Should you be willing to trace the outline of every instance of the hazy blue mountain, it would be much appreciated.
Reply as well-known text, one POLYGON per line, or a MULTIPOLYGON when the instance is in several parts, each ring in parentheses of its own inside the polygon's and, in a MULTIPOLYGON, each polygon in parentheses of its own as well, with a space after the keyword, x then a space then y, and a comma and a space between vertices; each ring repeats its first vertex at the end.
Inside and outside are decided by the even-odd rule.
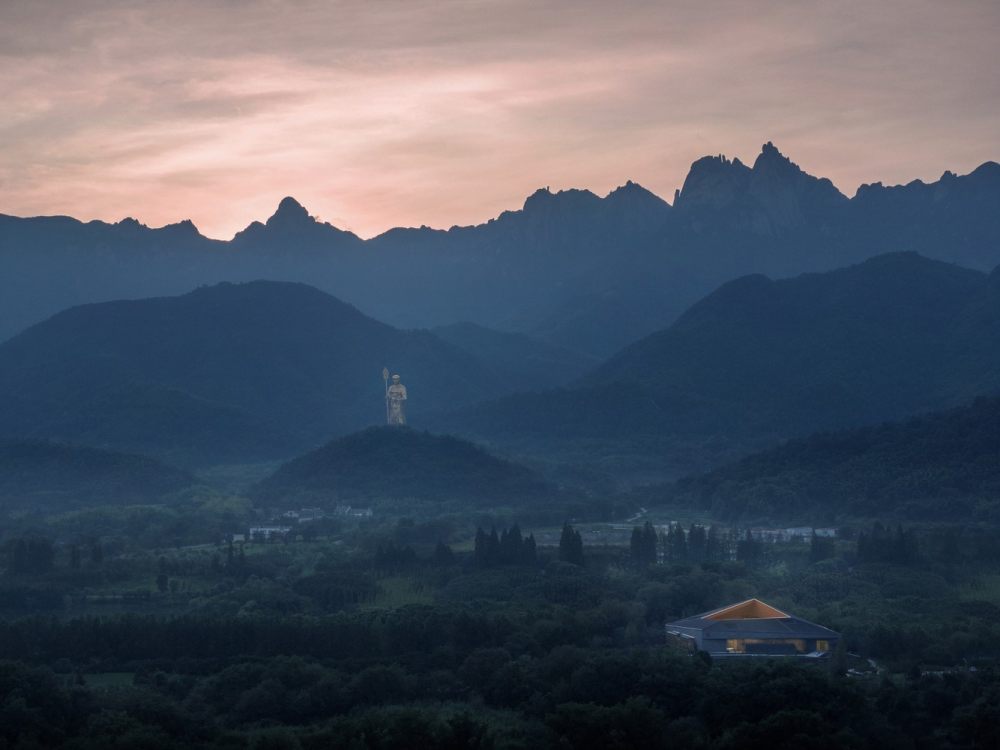
POLYGON ((190 474, 143 456, 40 441, 0 441, 0 509, 56 512, 93 504, 138 504, 161 501, 163 496, 193 485, 196 481, 190 474))
POLYGON ((434 335, 466 351, 488 366, 506 381, 508 390, 528 390, 555 386, 575 380, 597 365, 599 361, 596 357, 540 341, 519 333, 500 332, 468 322, 430 329, 434 335))
POLYGON ((670 323, 691 304, 725 281, 753 272, 778 277, 834 268, 888 251, 911 251, 985 271, 1000 263, 1000 166, 990 161, 964 177, 947 172, 938 182, 891 187, 864 185, 849 199, 828 181, 808 175, 768 143, 751 166, 720 156, 697 160, 671 205, 631 181, 602 198, 586 190, 535 191, 519 210, 506 211, 484 224, 447 229, 398 228, 366 241, 315 218, 292 198, 285 198, 266 222, 254 222, 227 243, 207 239, 188 221, 154 230, 128 218, 116 224, 51 217, 23 219, 0 215, 0 340, 73 304, 124 298, 179 294, 200 284, 264 279, 306 282, 357 306, 381 320, 403 328, 430 327, 464 321, 521 333, 602 357, 670 323))
POLYGON ((554 489, 525 467, 495 457, 469 442, 445 435, 435 435, 410 429, 383 427, 371 428, 333 441, 285 464, 257 487, 256 495, 267 500, 293 499, 331 505, 341 502, 369 502, 382 499, 452 500, 475 505, 522 505, 554 494, 554 489))
POLYGON ((676 450, 698 445, 709 456, 820 430, 867 424, 956 405, 1000 389, 1000 271, 988 275, 907 253, 883 255, 852 267, 776 281, 755 274, 726 284, 690 308, 673 326, 634 343, 577 382, 558 390, 513 396, 470 406, 432 421, 437 428, 505 441, 589 439, 626 440, 639 450, 643 441, 660 451, 666 438, 676 450))
POLYGON ((773 518, 833 523, 846 517, 896 517, 906 520, 982 521, 996 523, 1000 518, 1000 399, 984 397, 967 406, 899 422, 809 436, 751 456, 706 474, 683 479, 672 486, 649 490, 644 494, 651 500, 667 500, 709 510, 719 517, 751 521, 773 518))
POLYGON ((410 391, 409 414, 416 423, 427 412, 509 390, 503 379, 469 354, 425 331, 401 331, 367 317, 353 307, 311 287, 290 283, 254 282, 201 288, 183 296, 85 305, 67 310, 0 345, 0 436, 50 438, 146 452, 185 464, 251 460, 287 456, 339 433, 349 432, 383 420, 383 365, 402 373, 410 391))

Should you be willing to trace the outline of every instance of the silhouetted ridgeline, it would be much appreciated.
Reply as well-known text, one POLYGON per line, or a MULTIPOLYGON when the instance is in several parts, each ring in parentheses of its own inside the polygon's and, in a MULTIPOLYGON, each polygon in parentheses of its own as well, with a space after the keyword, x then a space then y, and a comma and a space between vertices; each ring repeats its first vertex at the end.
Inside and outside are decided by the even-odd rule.
POLYGON ((113 225, 61 217, 19 218, 0 215, 0 340, 71 305, 119 298, 182 293, 200 284, 263 278, 307 282, 357 305, 377 318, 405 328, 451 324, 460 320, 527 333, 602 357, 670 323, 686 307, 723 282, 750 272, 781 276, 836 267, 884 252, 908 250, 986 271, 1000 263, 1000 166, 989 161, 964 177, 946 172, 938 182, 891 187, 863 185, 852 199, 844 196, 827 180, 811 177, 767 143, 751 167, 719 156, 696 160, 673 207, 631 181, 603 198, 584 190, 536 191, 519 210, 507 211, 485 224, 470 227, 394 229, 367 241, 315 219, 289 197, 265 223, 254 222, 228 242, 207 239, 188 221, 153 230, 129 218, 113 225))

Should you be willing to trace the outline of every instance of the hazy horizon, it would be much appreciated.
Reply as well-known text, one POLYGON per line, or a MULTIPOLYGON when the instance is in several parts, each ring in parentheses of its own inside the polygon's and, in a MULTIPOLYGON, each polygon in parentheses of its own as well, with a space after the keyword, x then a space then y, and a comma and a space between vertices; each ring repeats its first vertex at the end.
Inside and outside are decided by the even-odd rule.
POLYGON ((809 173, 829 178, 848 196, 862 183, 936 180, 947 169, 963 174, 1000 154, 1000 94, 994 39, 1000 8, 994 3, 885 2, 819 6, 725 3, 706 8, 697 3, 636 4, 627 11, 600 3, 283 3, 134 5, 112 0, 92 0, 72 7, 11 1, 0 10, 0 78, 8 95, 0 121, 0 213, 118 221, 129 215, 152 227, 190 219, 208 236, 227 239, 252 221, 268 217, 283 196, 292 195, 322 220, 369 238, 394 226, 474 225, 516 207, 538 187, 590 189, 600 196, 631 179, 670 201, 694 159, 719 152, 752 164, 761 144, 769 140, 809 173))

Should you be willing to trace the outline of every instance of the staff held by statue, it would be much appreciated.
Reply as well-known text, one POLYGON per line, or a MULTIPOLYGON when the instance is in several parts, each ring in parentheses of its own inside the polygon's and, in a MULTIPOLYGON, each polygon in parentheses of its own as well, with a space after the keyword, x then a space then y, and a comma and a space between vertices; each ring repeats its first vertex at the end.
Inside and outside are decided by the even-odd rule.
POLYGON ((388 368, 384 367, 382 373, 384 382, 385 390, 385 399, 386 421, 387 425, 389 422, 389 397, 388 388, 389 372, 388 368))

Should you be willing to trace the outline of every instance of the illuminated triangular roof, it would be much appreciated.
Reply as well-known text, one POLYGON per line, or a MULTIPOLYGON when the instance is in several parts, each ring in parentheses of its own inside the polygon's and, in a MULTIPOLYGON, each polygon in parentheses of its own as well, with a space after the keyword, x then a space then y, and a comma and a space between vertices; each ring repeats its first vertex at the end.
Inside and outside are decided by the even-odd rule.
POLYGON ((779 618, 787 618, 791 616, 756 598, 752 598, 702 615, 701 619, 712 620, 766 619, 779 618))

